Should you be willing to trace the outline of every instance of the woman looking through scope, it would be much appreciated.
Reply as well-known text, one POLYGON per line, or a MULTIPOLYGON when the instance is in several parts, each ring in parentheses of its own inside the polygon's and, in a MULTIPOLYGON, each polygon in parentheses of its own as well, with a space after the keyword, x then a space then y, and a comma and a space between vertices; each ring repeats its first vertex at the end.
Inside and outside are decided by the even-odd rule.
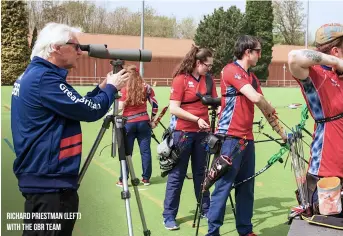
MULTIPOLYGON (((125 124, 127 144, 129 150, 129 154, 132 156, 135 138, 137 139, 141 155, 143 172, 141 181, 145 186, 150 185, 150 179, 152 172, 152 165, 150 144, 151 142, 151 129, 155 128, 154 120, 158 111, 158 105, 154 91, 150 85, 146 84, 140 75, 135 65, 129 65, 124 67, 130 76, 126 86, 120 90, 122 95, 119 101, 119 110, 123 110, 123 116, 127 118, 126 124, 125 124), (151 117, 150 119, 147 110, 147 102, 148 100, 152 107, 151 117)), ((116 185, 120 187, 123 187, 122 178, 122 173, 116 185)))

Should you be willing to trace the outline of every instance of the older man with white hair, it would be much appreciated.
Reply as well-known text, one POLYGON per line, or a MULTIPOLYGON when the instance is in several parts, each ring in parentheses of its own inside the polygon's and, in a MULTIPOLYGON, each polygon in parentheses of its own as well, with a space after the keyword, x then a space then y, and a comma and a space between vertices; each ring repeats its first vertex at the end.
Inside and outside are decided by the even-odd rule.
POLYGON ((49 213, 47 217, 25 219, 24 223, 38 224, 59 223, 62 229, 58 231, 50 231, 44 227, 39 230, 24 231, 22 235, 59 235, 68 236, 72 234, 76 219, 60 218, 58 213, 67 214, 78 211, 79 200, 77 192, 77 184, 81 158, 82 144, 82 134, 80 121, 92 122, 102 118, 106 113, 115 99, 115 95, 126 83, 128 76, 123 69, 116 74, 109 73, 104 81, 92 91, 83 97, 66 81, 68 70, 75 67, 77 60, 82 54, 77 37, 80 30, 63 24, 49 23, 40 32, 32 52, 31 61, 25 71, 14 84, 12 94, 11 127, 16 157, 13 168, 18 181, 19 188, 25 198, 25 213, 49 213))

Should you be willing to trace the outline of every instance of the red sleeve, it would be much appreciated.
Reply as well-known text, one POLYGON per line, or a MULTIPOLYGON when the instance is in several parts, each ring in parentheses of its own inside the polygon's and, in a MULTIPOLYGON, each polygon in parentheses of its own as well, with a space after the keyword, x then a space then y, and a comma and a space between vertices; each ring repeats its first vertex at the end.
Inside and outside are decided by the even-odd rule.
POLYGON ((240 71, 235 71, 232 67, 228 66, 227 66, 222 70, 221 74, 221 78, 226 86, 232 85, 234 87, 239 91, 244 85, 249 84, 251 84, 245 78, 244 80, 244 75, 242 75, 240 71))
POLYGON ((121 98, 120 96, 119 101, 124 102, 126 99, 126 88, 125 87, 120 90, 121 94, 121 98))
POLYGON ((174 78, 172 83, 171 90, 170 100, 181 101, 182 101, 184 94, 185 90, 185 86, 184 81, 185 75, 179 75, 174 78))
POLYGON ((214 98, 218 97, 217 91, 216 88, 216 84, 213 77, 212 78, 213 85, 212 88, 212 97, 214 98))

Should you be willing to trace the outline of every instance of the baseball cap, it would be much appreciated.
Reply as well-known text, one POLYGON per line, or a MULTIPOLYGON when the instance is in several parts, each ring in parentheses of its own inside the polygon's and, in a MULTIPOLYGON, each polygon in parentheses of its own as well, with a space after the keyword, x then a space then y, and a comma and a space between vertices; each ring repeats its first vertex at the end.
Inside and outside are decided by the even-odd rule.
POLYGON ((326 24, 320 27, 316 32, 315 38, 315 42, 317 45, 321 45, 329 43, 338 38, 343 36, 343 25, 341 24, 336 23, 332 23, 330 24, 326 24))

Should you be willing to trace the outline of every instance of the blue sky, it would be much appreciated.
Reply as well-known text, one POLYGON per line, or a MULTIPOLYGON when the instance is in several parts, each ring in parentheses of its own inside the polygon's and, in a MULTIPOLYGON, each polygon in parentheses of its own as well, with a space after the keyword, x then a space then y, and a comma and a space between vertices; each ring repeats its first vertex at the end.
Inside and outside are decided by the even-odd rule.
MULTIPOLYGON (((245 1, 233 1, 225 0, 227 1, 189 0, 173 0, 175 1, 167 0, 145 0, 145 6, 149 6, 155 9, 158 15, 175 16, 177 20, 188 17, 193 17, 197 23, 206 15, 211 14, 215 8, 223 7, 227 10, 230 6, 235 5, 243 12, 245 11, 245 1)), ((310 0, 309 5, 309 27, 310 39, 313 39, 317 28, 326 23, 333 23, 331 22, 343 23, 343 0, 320 1, 310 0)), ((127 7, 129 10, 134 12, 141 11, 142 7, 142 1, 132 0, 120 1, 108 0, 106 1, 97 1, 97 5, 100 5, 109 9, 114 9, 118 7, 127 7)), ((307 2, 303 0, 304 10, 306 12, 307 2)))

